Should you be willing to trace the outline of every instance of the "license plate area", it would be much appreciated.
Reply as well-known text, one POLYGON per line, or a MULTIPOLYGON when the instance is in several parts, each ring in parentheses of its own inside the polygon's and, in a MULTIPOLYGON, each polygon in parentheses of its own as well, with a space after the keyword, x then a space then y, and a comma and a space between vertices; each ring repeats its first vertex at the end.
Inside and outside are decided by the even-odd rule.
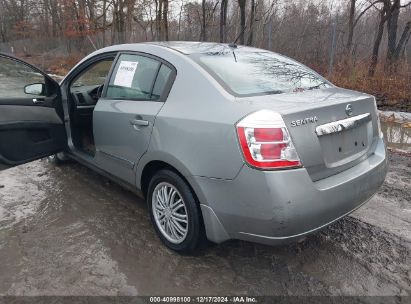
POLYGON ((370 120, 357 125, 354 127, 337 132, 318 137, 319 139, 323 155, 324 162, 327 168, 332 168, 344 165, 353 161, 361 157, 366 154, 372 141, 372 124, 370 120))

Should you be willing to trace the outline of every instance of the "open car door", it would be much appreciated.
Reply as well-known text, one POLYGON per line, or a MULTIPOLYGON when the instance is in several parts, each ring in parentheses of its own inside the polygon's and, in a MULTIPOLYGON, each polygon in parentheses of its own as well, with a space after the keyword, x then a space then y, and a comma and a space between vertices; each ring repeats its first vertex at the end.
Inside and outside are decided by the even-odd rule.
POLYGON ((59 84, 43 72, 27 63, 11 56, 0 53, 0 170, 35 160, 65 150, 67 144, 60 88, 59 84))

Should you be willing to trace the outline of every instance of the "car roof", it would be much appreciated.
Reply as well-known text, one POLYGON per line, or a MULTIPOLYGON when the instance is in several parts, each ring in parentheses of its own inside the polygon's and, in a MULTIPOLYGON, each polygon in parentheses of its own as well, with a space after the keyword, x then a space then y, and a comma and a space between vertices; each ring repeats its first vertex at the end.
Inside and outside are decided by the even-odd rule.
POLYGON ((259 50, 251 47, 232 44, 209 42, 178 41, 162 41, 158 42, 143 42, 139 43, 119 44, 106 47, 99 50, 94 53, 102 53, 106 52, 124 50, 135 51, 139 51, 143 47, 160 47, 166 50, 173 50, 185 55, 199 54, 206 53, 223 53, 227 51, 231 51, 233 49, 231 48, 240 49, 244 51, 251 50, 259 50))
MULTIPOLYGON (((188 55, 195 54, 220 52, 227 49, 231 46, 237 47, 237 45, 211 42, 205 42, 183 41, 169 41, 165 42, 149 42, 149 44, 157 45, 175 50, 183 54, 188 55)), ((238 47, 245 48, 240 46, 238 47)))

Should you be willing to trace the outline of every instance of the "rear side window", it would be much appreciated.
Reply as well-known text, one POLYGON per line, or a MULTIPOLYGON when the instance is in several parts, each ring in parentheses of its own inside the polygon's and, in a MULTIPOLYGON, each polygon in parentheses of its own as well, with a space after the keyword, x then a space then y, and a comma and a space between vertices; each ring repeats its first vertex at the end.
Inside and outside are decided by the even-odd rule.
POLYGON ((107 88, 106 97, 113 99, 138 100, 151 100, 155 101, 160 99, 172 70, 157 60, 147 57, 139 55, 121 54, 114 69, 107 88), (170 73, 166 73, 168 69, 170 73))
POLYGON ((153 98, 158 99, 159 99, 164 91, 170 77, 172 73, 172 70, 167 66, 163 64, 162 64, 159 71, 153 90, 153 98))
POLYGON ((291 92, 297 92, 323 88, 331 86, 329 82, 307 67, 291 59, 274 53, 263 51, 253 51, 228 48, 220 52, 206 53, 192 57, 202 66, 233 95, 244 96, 276 94, 291 92))

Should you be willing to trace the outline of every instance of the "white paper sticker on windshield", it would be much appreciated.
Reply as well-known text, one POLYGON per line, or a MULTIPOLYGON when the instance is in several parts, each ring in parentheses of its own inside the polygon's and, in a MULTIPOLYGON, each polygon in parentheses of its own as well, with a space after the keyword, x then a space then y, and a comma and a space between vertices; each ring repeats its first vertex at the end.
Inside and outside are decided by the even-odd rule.
POLYGON ((126 87, 131 88, 132 86, 133 79, 137 68, 138 62, 126 61, 121 61, 114 81, 114 85, 117 86, 126 87))

